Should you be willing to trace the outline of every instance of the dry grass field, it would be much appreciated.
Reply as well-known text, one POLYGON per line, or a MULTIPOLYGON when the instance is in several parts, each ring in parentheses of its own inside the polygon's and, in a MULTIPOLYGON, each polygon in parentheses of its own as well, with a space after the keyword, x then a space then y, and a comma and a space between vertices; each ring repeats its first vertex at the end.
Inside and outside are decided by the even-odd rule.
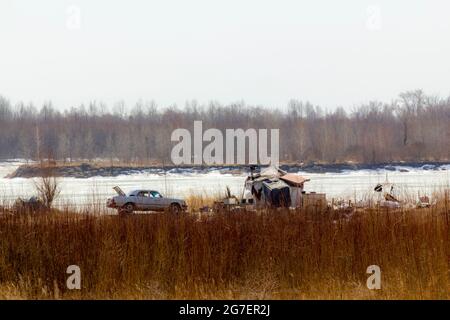
POLYGON ((285 211, 273 210, 258 212, 172 215, 163 213, 120 217, 113 215, 94 215, 66 212, 25 215, 0 214, 0 299, 450 299, 450 209, 444 200, 433 208, 401 210, 365 209, 348 216, 332 210, 285 211), (81 290, 69 290, 66 286, 66 270, 69 265, 78 265, 81 269, 81 290), (381 290, 370 290, 365 286, 369 275, 365 271, 369 265, 380 265, 382 284, 381 290))

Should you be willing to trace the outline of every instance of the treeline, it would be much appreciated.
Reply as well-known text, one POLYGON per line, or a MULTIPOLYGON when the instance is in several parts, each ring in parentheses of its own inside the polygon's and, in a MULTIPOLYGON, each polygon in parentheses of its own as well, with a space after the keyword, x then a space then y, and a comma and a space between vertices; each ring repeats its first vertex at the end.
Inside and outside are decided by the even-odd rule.
POLYGON ((203 120, 203 130, 210 128, 226 129, 231 128, 280 129, 280 161, 311 162, 324 162, 331 163, 353 161, 361 163, 373 163, 393 161, 448 161, 450 157, 450 97, 444 98, 426 95, 420 90, 401 93, 397 99, 389 103, 371 102, 348 111, 341 107, 329 112, 309 103, 292 100, 285 108, 271 109, 239 103, 224 106, 214 102, 204 106, 191 101, 183 108, 172 107, 160 108, 153 102, 140 102, 128 110, 123 103, 118 103, 110 110, 101 102, 62 111, 48 102, 39 109, 31 104, 20 103, 13 105, 5 98, 0 97, 0 158, 21 158, 32 159, 45 158, 69 161, 73 160, 102 158, 141 163, 156 161, 169 163, 171 150, 175 143, 170 141, 172 131, 178 128, 192 129, 194 120, 203 120))

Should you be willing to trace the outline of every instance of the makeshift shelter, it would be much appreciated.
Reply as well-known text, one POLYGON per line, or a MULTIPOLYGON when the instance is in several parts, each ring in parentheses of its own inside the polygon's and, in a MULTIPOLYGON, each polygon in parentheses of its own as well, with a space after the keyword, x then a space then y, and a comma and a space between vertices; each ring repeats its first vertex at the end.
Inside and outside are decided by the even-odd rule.
POLYGON ((279 207, 283 206, 298 207, 302 207, 302 197, 304 186, 304 182, 310 181, 310 180, 294 173, 288 173, 276 167, 269 167, 262 170, 258 173, 253 173, 246 179, 243 197, 245 203, 253 203, 256 207, 271 206, 279 207))

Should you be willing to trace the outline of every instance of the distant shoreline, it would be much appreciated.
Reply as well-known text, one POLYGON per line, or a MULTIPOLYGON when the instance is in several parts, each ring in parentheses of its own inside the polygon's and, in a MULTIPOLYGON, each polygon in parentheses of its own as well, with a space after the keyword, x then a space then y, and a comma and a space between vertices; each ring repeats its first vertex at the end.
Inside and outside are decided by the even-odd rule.
MULTIPOLYGON (((113 177, 121 175, 128 175, 142 173, 164 174, 165 173, 206 173, 217 170, 222 173, 235 174, 239 175, 250 172, 249 165, 216 165, 212 166, 200 165, 183 166, 152 164, 143 165, 131 164, 111 164, 104 161, 88 163, 81 162, 71 163, 60 163, 60 162, 48 164, 42 167, 35 163, 21 165, 13 172, 7 175, 6 178, 32 178, 41 176, 48 171, 53 175, 62 177, 88 178, 97 176, 104 177, 113 177)), ((342 163, 336 164, 325 164, 311 163, 307 164, 289 163, 284 163, 280 164, 280 168, 289 172, 322 173, 341 173, 345 171, 368 170, 378 170, 382 169, 392 171, 409 172, 408 168, 428 170, 448 170, 443 166, 450 165, 450 162, 427 161, 429 162, 397 162, 370 164, 342 163)))

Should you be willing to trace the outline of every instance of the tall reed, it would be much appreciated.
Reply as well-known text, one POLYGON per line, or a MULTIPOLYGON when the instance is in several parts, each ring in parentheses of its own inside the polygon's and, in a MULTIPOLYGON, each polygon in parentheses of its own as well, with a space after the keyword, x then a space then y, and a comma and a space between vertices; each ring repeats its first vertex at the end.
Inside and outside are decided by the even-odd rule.
POLYGON ((46 213, 35 215, 18 215, 0 214, 0 298, 50 299, 54 298, 75 299, 103 298, 148 299, 201 299, 205 298, 310 299, 411 299, 450 299, 450 256, 449 223, 450 209, 447 201, 443 200, 432 208, 400 210, 374 209, 358 210, 350 216, 339 211, 313 208, 307 211, 271 210, 255 212, 173 215, 164 213, 128 216, 58 213, 46 213), (379 265, 382 272, 382 290, 368 290, 366 268, 371 265, 379 265), (69 290, 66 286, 66 270, 69 265, 78 265, 81 269, 81 290, 69 290))

